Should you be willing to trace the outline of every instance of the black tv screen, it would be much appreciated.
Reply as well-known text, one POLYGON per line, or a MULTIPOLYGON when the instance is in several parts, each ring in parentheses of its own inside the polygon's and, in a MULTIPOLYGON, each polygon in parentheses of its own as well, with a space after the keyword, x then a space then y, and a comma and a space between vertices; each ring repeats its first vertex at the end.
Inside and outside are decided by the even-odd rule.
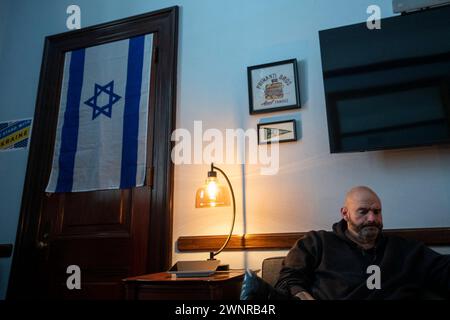
POLYGON ((387 149, 450 143, 450 5, 425 11, 387 18, 381 20, 381 29, 370 30, 365 23, 325 30, 319 32, 330 145, 331 153, 387 149))

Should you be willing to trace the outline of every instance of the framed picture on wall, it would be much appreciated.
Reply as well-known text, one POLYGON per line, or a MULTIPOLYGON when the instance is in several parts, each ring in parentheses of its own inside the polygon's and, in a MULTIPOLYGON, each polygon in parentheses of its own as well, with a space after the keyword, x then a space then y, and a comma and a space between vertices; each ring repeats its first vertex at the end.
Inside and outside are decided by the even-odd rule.
POLYGON ((283 142, 296 141, 297 139, 296 121, 292 119, 292 120, 279 121, 266 123, 261 123, 257 125, 258 137, 258 144, 267 144, 279 142, 283 142))
POLYGON ((298 79, 297 62, 296 58, 282 61, 247 67, 249 98, 249 110, 250 114, 255 114, 271 112, 290 109, 300 108, 300 100, 298 79))

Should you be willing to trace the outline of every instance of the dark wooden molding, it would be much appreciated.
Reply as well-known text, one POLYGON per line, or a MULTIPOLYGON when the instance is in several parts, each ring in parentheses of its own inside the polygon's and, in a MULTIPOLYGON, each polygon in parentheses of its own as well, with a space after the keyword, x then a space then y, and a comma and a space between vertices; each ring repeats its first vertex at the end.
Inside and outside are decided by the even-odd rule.
POLYGON ((390 229, 385 231, 386 234, 405 238, 412 239, 422 242, 427 245, 432 246, 443 246, 450 245, 450 226, 445 228, 423 228, 401 229, 390 229))
MULTIPOLYGON (((234 250, 283 250, 292 247, 296 240, 303 237, 305 233, 274 233, 258 234, 233 235, 224 251, 225 250, 229 251, 234 250)), ((200 251, 213 251, 218 249, 225 241, 227 237, 226 235, 215 235, 211 236, 193 236, 179 237, 177 241, 177 248, 179 252, 200 251)))
MULTIPOLYGON (((295 233, 275 233, 257 234, 233 235, 225 250, 231 251, 244 250, 286 250, 291 248, 297 240, 303 238, 307 232, 299 232, 295 233)), ((424 228, 402 229, 392 229, 384 230, 384 234, 397 236, 409 239, 414 239, 431 246, 441 246, 450 245, 450 227, 446 228, 424 228)), ((214 235, 212 236, 191 236, 179 237, 177 241, 177 250, 180 252, 190 252, 213 251, 219 249, 226 239, 227 235, 214 235)))
POLYGON ((0 244, 0 258, 7 258, 11 257, 13 248, 13 245, 11 244, 0 244))
POLYGON ((173 199, 174 167, 171 157, 171 151, 174 144, 171 140, 171 135, 176 126, 176 100, 177 76, 179 7, 176 6, 154 12, 155 16, 159 15, 156 42, 157 67, 154 86, 157 93, 155 99, 156 110, 154 115, 153 154, 152 164, 153 168, 153 174, 152 199, 150 211, 150 219, 148 263, 147 272, 151 273, 168 270, 171 266, 172 254, 173 199))

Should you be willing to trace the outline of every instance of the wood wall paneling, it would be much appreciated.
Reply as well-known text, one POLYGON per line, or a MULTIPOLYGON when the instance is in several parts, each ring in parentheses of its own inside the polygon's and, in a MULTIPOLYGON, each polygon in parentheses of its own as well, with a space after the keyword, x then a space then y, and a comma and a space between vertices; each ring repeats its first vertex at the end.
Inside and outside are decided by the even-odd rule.
MULTIPOLYGON (((275 233, 257 234, 233 235, 228 245, 225 250, 231 251, 235 250, 287 250, 291 248, 297 240, 303 238, 307 232, 298 232, 296 233, 275 233)), ((393 235, 409 239, 414 239, 422 242, 430 246, 441 246, 450 245, 450 227, 446 228, 425 228, 403 229, 393 229, 383 230, 386 235, 393 235)), ((179 237, 177 241, 177 249, 181 252, 192 252, 213 251, 219 249, 226 239, 227 235, 213 235, 211 236, 189 236, 179 237)))

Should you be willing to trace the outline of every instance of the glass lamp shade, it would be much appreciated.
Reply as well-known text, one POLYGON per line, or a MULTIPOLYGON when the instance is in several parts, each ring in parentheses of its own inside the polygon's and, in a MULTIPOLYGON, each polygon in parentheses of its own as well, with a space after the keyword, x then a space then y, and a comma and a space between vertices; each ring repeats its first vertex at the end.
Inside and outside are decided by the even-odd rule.
POLYGON ((219 183, 217 177, 208 177, 204 185, 197 190, 196 195, 195 208, 206 208, 215 207, 230 206, 230 200, 229 191, 227 187, 219 183))

